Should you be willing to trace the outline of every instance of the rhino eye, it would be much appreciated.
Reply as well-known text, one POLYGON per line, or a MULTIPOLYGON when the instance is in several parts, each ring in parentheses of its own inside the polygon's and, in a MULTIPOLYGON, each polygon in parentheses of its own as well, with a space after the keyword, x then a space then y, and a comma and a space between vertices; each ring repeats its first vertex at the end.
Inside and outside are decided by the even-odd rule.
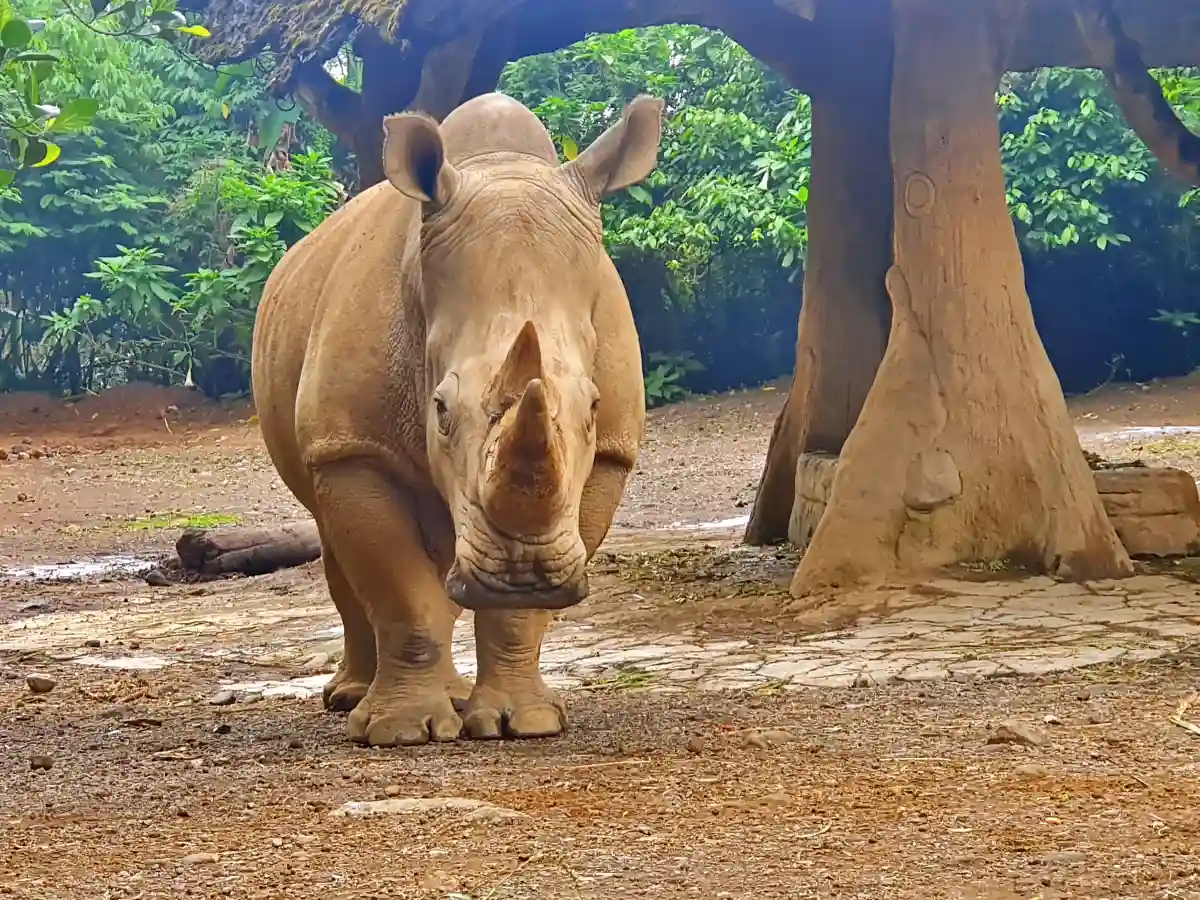
POLYGON ((434 403, 438 430, 443 435, 448 435, 451 429, 452 421, 448 407, 444 399, 440 396, 434 396, 434 403))

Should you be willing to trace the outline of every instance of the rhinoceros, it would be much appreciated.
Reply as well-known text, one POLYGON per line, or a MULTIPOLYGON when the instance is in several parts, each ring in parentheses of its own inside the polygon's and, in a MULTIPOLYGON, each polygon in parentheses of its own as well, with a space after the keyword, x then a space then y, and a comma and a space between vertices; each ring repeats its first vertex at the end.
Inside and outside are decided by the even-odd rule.
POLYGON ((318 523, 327 586, 344 626, 344 656, 323 697, 327 708, 348 712, 349 738, 373 746, 415 745, 437 740, 554 736, 566 727, 565 705, 539 675, 540 645, 553 614, 588 595, 587 563, 608 532, 643 437, 645 406, 639 343, 626 290, 604 247, 600 200, 646 178, 657 164, 663 101, 642 95, 626 106, 622 118, 573 159, 560 165, 553 140, 532 112, 512 98, 496 93, 469 100, 439 123, 418 113, 404 113, 383 119, 386 180, 355 197, 287 252, 268 280, 256 319, 252 363, 253 390, 266 448, 282 480, 318 523), (463 608, 475 611, 477 675, 473 686, 458 675, 451 654, 452 629, 463 608))

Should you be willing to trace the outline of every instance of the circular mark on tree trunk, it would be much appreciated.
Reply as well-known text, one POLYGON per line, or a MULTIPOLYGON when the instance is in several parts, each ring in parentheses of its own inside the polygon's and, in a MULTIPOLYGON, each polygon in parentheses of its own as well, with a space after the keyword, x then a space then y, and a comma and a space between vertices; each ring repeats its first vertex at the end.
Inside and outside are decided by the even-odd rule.
POLYGON ((916 217, 923 217, 931 214, 936 198, 936 188, 931 178, 922 172, 916 171, 908 175, 905 182, 904 197, 905 208, 909 215, 916 217))

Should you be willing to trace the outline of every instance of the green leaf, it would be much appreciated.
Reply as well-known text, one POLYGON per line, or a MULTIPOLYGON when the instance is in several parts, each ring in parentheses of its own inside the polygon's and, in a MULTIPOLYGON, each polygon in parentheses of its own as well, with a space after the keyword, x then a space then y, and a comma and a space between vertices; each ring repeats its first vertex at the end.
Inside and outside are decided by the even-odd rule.
POLYGON ((85 129, 91 125, 100 108, 100 102, 92 98, 77 98, 70 101, 63 110, 49 125, 49 130, 56 133, 68 133, 85 129))
POLYGON ((576 159, 579 154, 579 150, 578 146, 574 140, 570 138, 564 138, 562 142, 564 156, 569 161, 576 159))
POLYGON ((640 185, 631 185, 628 189, 628 193, 634 198, 647 205, 653 205, 653 196, 646 188, 640 185))
POLYGON ((31 143, 31 150, 35 144, 39 144, 45 148, 43 156, 40 161, 33 163, 27 163, 33 167, 44 167, 49 165, 56 161, 61 155, 61 147, 55 143, 38 141, 31 143))
POLYGON ((51 51, 24 51, 13 57, 13 61, 18 62, 30 62, 41 63, 46 62, 53 63, 61 61, 61 54, 51 51))
POLYGON ((276 228, 284 218, 284 214, 278 211, 274 211, 265 215, 264 224, 267 228, 276 228))
POLYGON ((13 18, 0 29, 0 45, 7 49, 22 50, 32 41, 33 34, 32 30, 25 20, 17 18, 13 18))
POLYGON ((180 27, 177 30, 181 33, 187 34, 197 38, 206 39, 211 37, 211 33, 207 28, 202 25, 195 25, 180 27))
POLYGON ((16 171, 0 169, 0 189, 6 188, 12 184, 16 176, 16 171))

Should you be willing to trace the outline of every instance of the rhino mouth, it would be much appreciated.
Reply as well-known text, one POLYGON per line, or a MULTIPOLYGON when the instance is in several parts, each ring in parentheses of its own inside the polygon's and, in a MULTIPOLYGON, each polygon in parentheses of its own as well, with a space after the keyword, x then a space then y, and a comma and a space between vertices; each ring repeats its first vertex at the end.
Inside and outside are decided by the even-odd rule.
POLYGON ((586 571, 581 569, 578 575, 555 585, 543 579, 531 583, 513 584, 496 578, 457 558, 452 565, 445 579, 446 591, 451 600, 460 606, 470 610, 521 609, 560 610, 576 605, 589 595, 589 585, 586 571))

